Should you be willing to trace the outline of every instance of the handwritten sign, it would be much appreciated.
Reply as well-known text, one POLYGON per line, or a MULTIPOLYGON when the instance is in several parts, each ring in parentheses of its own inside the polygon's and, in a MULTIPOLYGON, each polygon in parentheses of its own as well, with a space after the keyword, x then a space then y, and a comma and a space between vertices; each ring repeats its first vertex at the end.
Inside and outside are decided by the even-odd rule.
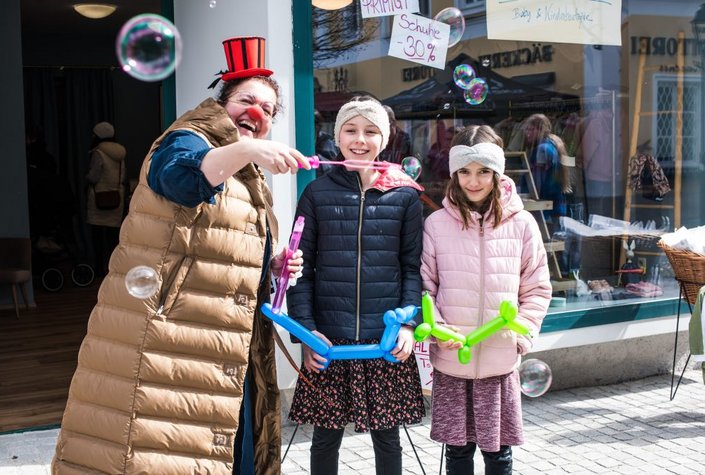
POLYGON ((433 369, 430 360, 429 348, 430 344, 427 340, 423 342, 415 342, 414 347, 414 352, 421 380, 422 390, 426 393, 430 393, 432 388, 433 374, 433 369))
POLYGON ((550 0, 486 0, 488 39, 555 42, 583 44, 621 45, 621 0, 573 0, 569 2, 550 0))
POLYGON ((360 0, 361 12, 363 18, 370 18, 375 17, 395 15, 403 13, 410 13, 419 12, 419 0, 360 0))
POLYGON ((445 69, 445 65, 450 29, 449 25, 417 15, 404 13, 393 17, 393 23, 392 34, 390 40, 389 56, 396 57, 440 69, 445 69))

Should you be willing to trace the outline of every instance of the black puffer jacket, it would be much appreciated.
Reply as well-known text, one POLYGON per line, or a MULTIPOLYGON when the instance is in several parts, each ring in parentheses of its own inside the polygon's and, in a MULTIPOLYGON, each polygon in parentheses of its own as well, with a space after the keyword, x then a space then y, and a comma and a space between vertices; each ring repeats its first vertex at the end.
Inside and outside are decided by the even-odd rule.
POLYGON ((305 216, 305 225, 299 248, 303 251, 304 263, 303 275, 287 293, 289 315, 310 330, 317 330, 330 338, 344 338, 352 340, 380 338, 384 329, 383 314, 388 310, 409 305, 421 305, 420 257, 422 246, 422 207, 417 191, 407 185, 418 186, 398 169, 384 173, 395 177, 390 180, 379 180, 361 196, 361 182, 357 173, 338 167, 307 186, 299 200, 296 216, 305 216))

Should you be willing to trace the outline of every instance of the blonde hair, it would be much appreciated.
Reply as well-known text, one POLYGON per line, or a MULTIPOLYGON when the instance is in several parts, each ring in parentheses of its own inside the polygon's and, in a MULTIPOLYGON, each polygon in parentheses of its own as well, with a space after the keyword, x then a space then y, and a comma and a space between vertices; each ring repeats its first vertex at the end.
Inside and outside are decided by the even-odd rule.
MULTIPOLYGON (((472 203, 460 186, 457 171, 451 175, 445 194, 451 204, 458 208, 463 222, 463 229, 467 229, 472 221, 471 211, 477 211, 483 214, 489 209, 494 222, 494 227, 499 226, 502 216, 502 210, 500 200, 502 194, 499 185, 500 176, 497 172, 493 174, 493 189, 483 203, 477 206, 472 203)), ((451 146, 461 145, 472 146, 481 143, 491 143, 503 148, 503 141, 492 128, 486 125, 472 125, 460 130, 452 139, 451 146)))

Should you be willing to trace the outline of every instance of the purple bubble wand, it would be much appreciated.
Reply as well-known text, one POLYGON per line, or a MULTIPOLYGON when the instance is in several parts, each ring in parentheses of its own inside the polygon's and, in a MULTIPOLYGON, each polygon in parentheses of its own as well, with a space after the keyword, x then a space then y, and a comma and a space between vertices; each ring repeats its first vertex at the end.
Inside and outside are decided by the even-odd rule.
POLYGON ((272 305, 272 309, 273 313, 278 314, 281 312, 281 305, 291 277, 291 273, 288 269, 288 261, 298 249, 305 222, 305 218, 302 216, 298 216, 294 225, 284 263, 279 277, 275 294, 272 305))

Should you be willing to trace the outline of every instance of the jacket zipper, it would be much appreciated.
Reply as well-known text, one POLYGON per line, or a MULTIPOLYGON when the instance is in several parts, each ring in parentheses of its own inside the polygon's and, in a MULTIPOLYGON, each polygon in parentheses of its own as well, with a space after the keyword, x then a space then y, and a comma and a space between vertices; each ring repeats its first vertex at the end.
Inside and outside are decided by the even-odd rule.
POLYGON ((365 193, 363 190, 359 175, 357 176, 358 182, 361 195, 360 202, 357 236, 357 260, 356 291, 356 297, 357 301, 356 308, 356 328, 355 339, 356 341, 360 339, 360 283, 361 278, 360 274, 361 270, 361 236, 363 213, 365 198, 365 193))
MULTIPOLYGON (((484 216, 481 216, 479 220, 480 251, 480 290, 479 297, 480 295, 479 316, 479 322, 478 327, 484 324, 484 304, 485 296, 484 292, 485 276, 484 268, 485 260, 484 231, 484 216)), ((479 373, 475 376, 479 376, 480 360, 481 353, 478 350, 477 354, 476 363, 476 371, 479 373)), ((482 342, 478 342, 478 349, 482 344, 482 342)))

